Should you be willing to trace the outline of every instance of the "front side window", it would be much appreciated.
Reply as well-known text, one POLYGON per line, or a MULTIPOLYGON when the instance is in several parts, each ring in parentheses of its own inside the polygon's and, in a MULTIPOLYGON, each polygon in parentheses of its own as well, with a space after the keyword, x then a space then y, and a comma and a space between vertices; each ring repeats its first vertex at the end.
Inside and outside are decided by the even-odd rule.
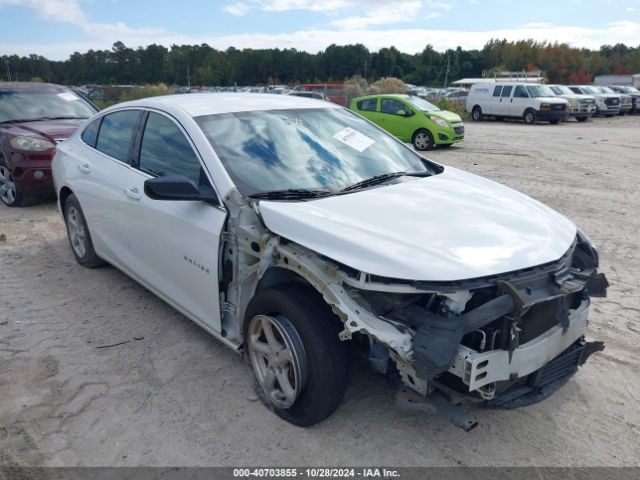
POLYGON ((132 136, 137 124, 141 112, 137 110, 127 110, 112 113, 104 116, 100 127, 96 144, 96 149, 116 159, 130 164, 130 148, 132 136))
POLYGON ((358 102, 357 105, 358 109, 362 111, 368 111, 375 112, 377 108, 377 99, 366 99, 368 100, 363 100, 358 102))
POLYGON ((520 86, 516 86, 514 93, 514 98, 528 98, 529 96, 525 87, 518 85, 520 86))
POLYGON ((381 99, 381 112, 383 113, 397 115, 405 115, 407 110, 404 104, 398 100, 392 99, 381 99))
POLYGON ((247 195, 278 190, 295 189, 316 189, 336 192, 346 187, 378 175, 399 172, 430 172, 417 154, 355 113, 343 108, 315 108, 309 109, 276 110, 229 113, 196 117, 197 122, 241 193, 247 195))
POLYGON ((201 165, 199 159, 182 131, 175 122, 163 115, 151 112, 148 117, 142 139, 139 160, 139 169, 152 175, 163 176, 170 174, 184 175, 199 185, 201 176, 201 165))

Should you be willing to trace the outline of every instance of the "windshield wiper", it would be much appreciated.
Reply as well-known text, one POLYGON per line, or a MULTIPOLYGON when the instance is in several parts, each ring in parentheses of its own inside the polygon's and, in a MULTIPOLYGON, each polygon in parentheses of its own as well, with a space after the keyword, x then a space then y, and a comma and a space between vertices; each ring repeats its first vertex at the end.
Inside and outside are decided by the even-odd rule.
POLYGON ((304 199, 319 198, 333 195, 333 193, 325 190, 303 189, 287 189, 283 190, 278 190, 263 192, 259 192, 248 196, 251 198, 267 200, 272 199, 290 200, 299 199, 304 199))
POLYGON ((55 120, 74 119, 86 119, 89 117, 65 116, 61 116, 59 117, 43 117, 28 119, 14 119, 2 121, 1 120, 0 124, 6 124, 25 123, 43 121, 55 120))
POLYGON ((342 189, 341 192, 345 192, 359 189, 364 188, 385 182, 408 174, 404 171, 399 171, 401 172, 396 172, 377 175, 348 186, 342 189))

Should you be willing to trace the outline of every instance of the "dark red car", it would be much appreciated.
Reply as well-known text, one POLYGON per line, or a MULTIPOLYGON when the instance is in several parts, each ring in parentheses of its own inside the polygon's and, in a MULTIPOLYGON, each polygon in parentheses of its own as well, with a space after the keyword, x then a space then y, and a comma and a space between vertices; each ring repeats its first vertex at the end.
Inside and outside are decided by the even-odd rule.
POLYGON ((56 144, 66 139, 89 117, 97 111, 96 107, 69 88, 52 84, 16 82, 12 83, 0 83, 0 200, 7 206, 26 206, 36 204, 40 194, 54 193, 51 172, 51 162, 53 158, 56 144))

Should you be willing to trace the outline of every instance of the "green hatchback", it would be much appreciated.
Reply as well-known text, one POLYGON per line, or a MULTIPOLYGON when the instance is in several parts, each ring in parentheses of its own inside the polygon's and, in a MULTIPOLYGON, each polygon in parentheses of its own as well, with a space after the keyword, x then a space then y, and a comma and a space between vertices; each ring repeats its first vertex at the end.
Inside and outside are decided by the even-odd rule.
POLYGON ((422 151, 430 149, 436 145, 449 146, 464 139, 464 125, 460 116, 453 112, 441 110, 436 106, 417 96, 394 94, 382 94, 355 98, 351 101, 350 108, 397 137, 402 141, 412 143, 416 149, 422 151))

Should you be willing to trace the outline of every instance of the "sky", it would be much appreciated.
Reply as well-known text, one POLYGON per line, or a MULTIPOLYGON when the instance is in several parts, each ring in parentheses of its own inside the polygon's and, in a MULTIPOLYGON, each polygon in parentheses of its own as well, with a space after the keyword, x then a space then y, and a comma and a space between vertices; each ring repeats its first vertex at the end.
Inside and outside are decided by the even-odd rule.
POLYGON ((630 46, 640 46, 640 0, 330 0, 85 0, 0 0, 0 54, 39 54, 54 60, 66 59, 74 51, 84 52, 90 49, 110 49, 114 42, 121 41, 133 48, 154 43, 163 45, 207 43, 215 48, 293 48, 315 53, 332 44, 362 43, 372 50, 393 46, 406 53, 418 53, 429 43, 439 52, 451 48, 480 49, 491 38, 515 40, 532 38, 538 41, 565 42, 573 46, 598 49, 603 44, 625 43, 630 46))

